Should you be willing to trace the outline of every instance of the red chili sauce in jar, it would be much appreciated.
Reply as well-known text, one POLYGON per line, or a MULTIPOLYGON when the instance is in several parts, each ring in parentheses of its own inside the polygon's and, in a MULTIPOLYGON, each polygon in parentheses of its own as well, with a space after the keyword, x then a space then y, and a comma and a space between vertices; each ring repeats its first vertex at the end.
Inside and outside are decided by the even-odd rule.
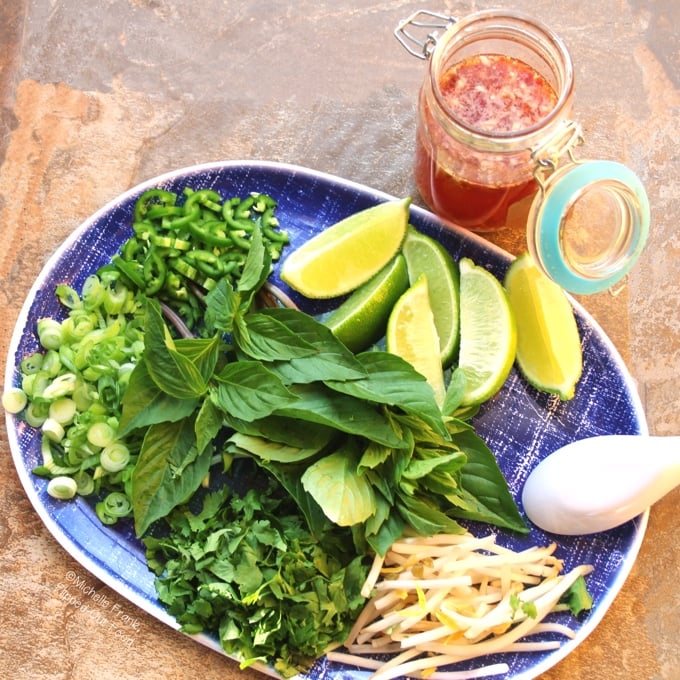
MULTIPOLYGON (((418 128, 416 144, 415 180, 422 197, 436 213, 462 226, 482 231, 504 226, 509 206, 537 190, 532 169, 512 167, 513 159, 497 153, 482 154, 451 138, 435 119, 427 106, 421 101, 421 118, 418 128)), ((556 107, 557 95, 546 79, 525 62, 503 55, 488 54, 472 56, 454 64, 440 78, 439 87, 446 114, 474 132, 490 135, 517 134, 541 121, 556 107)))

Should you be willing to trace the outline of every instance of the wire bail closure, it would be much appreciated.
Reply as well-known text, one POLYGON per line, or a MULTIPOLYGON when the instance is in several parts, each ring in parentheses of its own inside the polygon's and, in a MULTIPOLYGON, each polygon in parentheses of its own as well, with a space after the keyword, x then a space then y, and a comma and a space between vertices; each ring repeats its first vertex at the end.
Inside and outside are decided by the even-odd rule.
POLYGON ((427 10, 419 10, 406 19, 400 21, 394 31, 395 37, 411 55, 424 60, 429 59, 437 44, 440 32, 432 29, 447 29, 459 20, 457 18, 446 14, 427 10), (421 39, 407 29, 411 27, 428 30, 425 39, 421 39))
POLYGON ((567 154, 572 164, 579 163, 574 154, 574 149, 584 143, 584 138, 581 126, 577 122, 570 120, 565 120, 562 126, 540 144, 531 150, 531 157, 536 164, 534 176, 541 189, 545 189, 546 176, 556 170, 561 157, 567 154))

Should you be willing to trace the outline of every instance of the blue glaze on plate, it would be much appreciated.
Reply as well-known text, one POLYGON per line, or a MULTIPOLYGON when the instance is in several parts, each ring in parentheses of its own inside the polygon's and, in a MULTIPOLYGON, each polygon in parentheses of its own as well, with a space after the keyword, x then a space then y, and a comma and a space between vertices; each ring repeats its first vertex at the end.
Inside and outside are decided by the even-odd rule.
MULTIPOLYGON (((207 164, 172 172, 139 185, 105 206, 80 226, 50 258, 32 288, 23 307, 11 341, 6 370, 5 385, 18 383, 17 367, 22 358, 38 349, 34 331, 38 318, 64 316, 53 291, 58 283, 69 283, 79 291, 85 278, 111 259, 131 232, 131 215, 136 198, 144 191, 155 186, 178 192, 185 187, 214 189, 227 198, 257 192, 269 194, 278 202, 277 214, 282 227, 291 233, 291 250, 324 228, 357 211, 394 197, 337 177, 286 164, 249 161, 207 164)), ((514 369, 501 391, 481 409, 474 421, 475 429, 493 451, 521 508, 521 490, 529 473, 541 459, 571 440, 602 434, 647 434, 645 417, 631 377, 610 340, 582 307, 574 303, 584 351, 584 370, 573 400, 565 402, 532 389, 514 369)), ((176 629, 177 625, 156 598, 153 575, 146 567, 142 545, 134 536, 130 522, 108 527, 101 524, 89 503, 81 497, 71 502, 56 501, 46 494, 46 481, 30 474, 41 461, 39 435, 14 416, 7 415, 7 430, 14 463, 31 503, 53 536, 84 568, 137 606, 176 629)), ((557 555, 565 560, 565 569, 587 562, 595 567, 587 582, 595 601, 591 612, 576 622, 569 614, 556 616, 576 630, 576 638, 565 642, 557 651, 526 654, 514 653, 458 664, 455 670, 504 661, 511 670, 497 679, 530 680, 549 669, 582 642, 603 617, 630 572, 644 536, 648 513, 614 530, 585 537, 551 536, 533 527, 529 537, 520 538, 498 531, 498 543, 517 548, 558 541, 557 555)), ((466 255, 502 279, 512 256, 469 232, 445 227, 433 214, 412 206, 411 224, 442 242, 457 260, 466 255)), ((371 674, 320 658, 306 677, 359 680, 371 674)), ((291 292, 291 296, 309 313, 325 312, 333 302, 308 302, 291 292)), ((199 635, 198 642, 219 650, 219 643, 208 635, 199 635)), ((490 533, 487 526, 469 525, 474 534, 490 533)), ((289 292, 274 273, 275 283, 289 292)))

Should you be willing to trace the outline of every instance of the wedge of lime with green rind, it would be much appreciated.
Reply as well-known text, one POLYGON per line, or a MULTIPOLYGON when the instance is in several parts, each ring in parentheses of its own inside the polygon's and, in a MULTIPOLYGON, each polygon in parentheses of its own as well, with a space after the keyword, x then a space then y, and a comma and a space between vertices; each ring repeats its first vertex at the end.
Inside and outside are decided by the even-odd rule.
POLYGON ((461 403, 465 405, 480 404, 492 398, 500 389, 509 375, 516 357, 517 337, 516 324, 507 293, 501 282, 490 272, 467 257, 459 261, 460 279, 460 342, 458 364, 466 379, 465 391, 461 403))
POLYGON ((516 363, 521 373, 532 386, 541 391, 556 394, 564 401, 572 399, 582 372, 583 362, 581 341, 572 305, 562 288, 546 276, 536 265, 529 253, 524 253, 511 263, 504 281, 517 326, 517 342, 516 363))
POLYGON ((377 274, 398 253, 405 236, 409 217, 410 198, 382 202, 355 213, 324 229, 291 253, 281 264, 280 278, 293 289, 311 299, 327 299, 348 294, 377 274))
POLYGON ((355 353, 368 349, 385 335, 388 319, 395 304, 408 287, 409 283, 406 261, 403 255, 398 254, 381 270, 372 278, 357 289, 322 322, 330 328, 336 337, 355 353))
POLYGON ((451 255, 441 243, 409 226, 402 248, 406 261, 411 285, 424 273, 427 279, 431 306, 440 342, 441 360, 444 368, 450 366, 454 359, 459 345, 460 330, 459 309, 460 284, 458 266, 451 255))

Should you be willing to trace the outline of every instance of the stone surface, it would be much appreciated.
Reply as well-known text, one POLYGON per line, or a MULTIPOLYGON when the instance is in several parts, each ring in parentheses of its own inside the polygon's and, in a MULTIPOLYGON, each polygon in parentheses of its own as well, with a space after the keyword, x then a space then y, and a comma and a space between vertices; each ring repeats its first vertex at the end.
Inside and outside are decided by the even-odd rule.
MULTIPOLYGON (((0 303, 1 309, 0 356, 5 356, 19 308, 46 259, 83 219, 130 186, 170 169, 213 160, 253 158, 284 161, 334 173, 397 195, 415 194, 411 173, 416 95, 426 64, 409 57, 391 35, 397 21, 423 6, 415 2, 254 0, 185 2, 181 0, 94 0, 87 5, 61 0, 11 0, 0 5, 0 303)), ((579 0, 515 0, 511 6, 531 12, 563 36, 575 61, 577 81, 576 111, 587 138, 581 156, 619 160, 631 166, 646 184, 652 205, 653 229, 642 261, 620 289, 581 300, 609 335, 636 380, 652 433, 680 434, 680 314, 677 301, 680 279, 679 190, 680 104, 679 4, 674 0, 606 0, 586 6, 579 0)), ((0 462, 6 471, 0 494, 0 677, 68 680, 172 677, 176 679, 261 677, 150 618, 82 569, 54 540, 30 506, 13 467, 4 426, 0 430, 0 462)), ((675 680, 680 677, 680 598, 677 583, 680 561, 680 525, 676 517, 678 489, 653 508, 647 534, 634 570, 600 625, 574 653, 542 676, 547 680, 675 680)), ((524 247, 522 233, 502 232, 490 237, 515 254, 524 247)), ((499 4, 482 0, 470 4, 443 3, 452 15, 499 4)))

